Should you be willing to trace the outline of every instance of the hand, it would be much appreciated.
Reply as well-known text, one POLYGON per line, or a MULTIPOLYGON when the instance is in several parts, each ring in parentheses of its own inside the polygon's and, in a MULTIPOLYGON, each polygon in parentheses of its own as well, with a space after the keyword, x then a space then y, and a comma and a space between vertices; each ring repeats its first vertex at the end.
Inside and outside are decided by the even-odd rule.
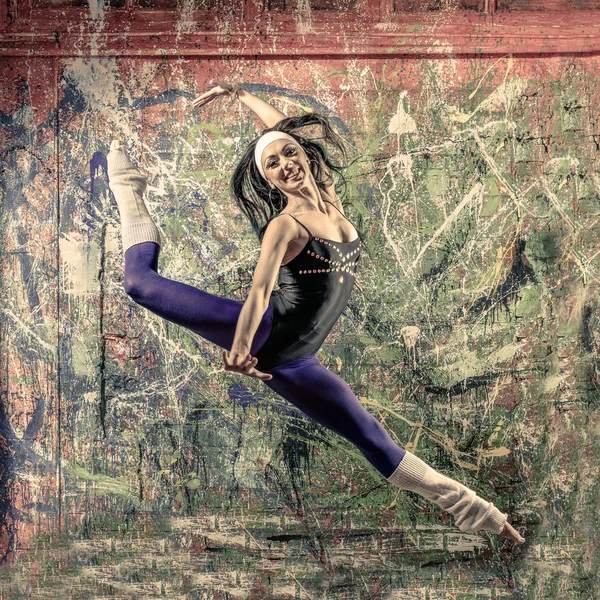
POLYGON ((253 357, 248 353, 244 359, 244 355, 237 352, 231 352, 231 357, 227 358, 227 351, 223 349, 222 354, 226 371, 231 371, 240 373, 250 377, 258 378, 265 381, 272 379, 272 375, 260 372, 254 368, 258 361, 257 357, 253 357))
POLYGON ((211 79, 210 83, 214 85, 211 89, 201 95, 192 101, 192 105, 194 108, 198 108, 213 101, 216 98, 220 96, 235 94, 240 87, 236 84, 231 84, 227 82, 219 80, 211 79))

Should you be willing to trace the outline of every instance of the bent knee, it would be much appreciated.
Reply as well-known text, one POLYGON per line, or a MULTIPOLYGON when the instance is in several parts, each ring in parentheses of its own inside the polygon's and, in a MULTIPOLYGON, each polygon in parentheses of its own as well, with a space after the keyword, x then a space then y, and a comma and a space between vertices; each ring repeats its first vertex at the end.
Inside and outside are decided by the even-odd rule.
POLYGON ((144 283, 143 279, 137 276, 126 276, 123 281, 123 286, 124 290, 129 297, 133 299, 136 303, 143 304, 148 294, 148 286, 144 283))

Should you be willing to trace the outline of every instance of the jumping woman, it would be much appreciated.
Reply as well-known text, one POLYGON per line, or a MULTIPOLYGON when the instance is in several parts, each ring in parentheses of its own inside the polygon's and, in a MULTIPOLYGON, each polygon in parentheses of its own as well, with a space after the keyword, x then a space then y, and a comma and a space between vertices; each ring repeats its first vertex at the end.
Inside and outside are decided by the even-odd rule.
POLYGON ((412 453, 396 445, 380 423, 361 404, 345 381, 322 365, 315 355, 349 301, 361 248, 359 234, 347 217, 334 189, 333 172, 340 172, 319 143, 310 139, 307 128, 320 127, 323 139, 344 155, 343 143, 325 117, 315 114, 288 118, 271 105, 233 84, 213 81, 214 87, 191 103, 197 108, 223 95, 235 96, 255 113, 269 128, 249 144, 233 174, 232 189, 237 204, 250 221, 262 244, 250 291, 246 302, 223 298, 161 276, 157 273, 161 238, 144 202, 146 178, 136 169, 119 141, 113 141, 107 158, 109 184, 117 202, 122 222, 124 261, 124 290, 135 302, 163 318, 188 329, 223 348, 224 369, 262 380, 265 384, 317 422, 351 441, 386 479, 395 486, 418 493, 452 514, 460 531, 473 533, 486 529, 520 544, 525 541, 497 508, 460 483, 441 474, 412 453), (279 290, 273 290, 277 278, 279 290))

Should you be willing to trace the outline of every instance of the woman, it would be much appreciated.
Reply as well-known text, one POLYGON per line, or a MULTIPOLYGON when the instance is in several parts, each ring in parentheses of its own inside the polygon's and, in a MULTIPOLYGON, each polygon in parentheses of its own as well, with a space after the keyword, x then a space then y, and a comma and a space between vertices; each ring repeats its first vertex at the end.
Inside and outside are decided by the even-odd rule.
POLYGON ((526 540, 506 521, 508 516, 464 486, 434 470, 416 456, 396 445, 379 422, 362 406, 347 384, 320 363, 315 354, 349 300, 360 250, 360 240, 354 226, 347 220, 333 185, 331 172, 338 170, 319 145, 301 134, 310 126, 320 126, 324 139, 343 153, 343 144, 324 117, 314 114, 289 119, 272 106, 238 87, 222 82, 192 102, 197 108, 225 94, 235 95, 271 128, 249 145, 233 176, 232 187, 236 200, 263 242, 248 298, 244 303, 222 298, 161 276, 157 272, 160 237, 143 201, 146 180, 133 165, 118 141, 112 142, 108 160, 109 185, 117 201, 122 220, 122 233, 125 264, 124 288, 133 300, 171 322, 184 326, 223 348, 224 369, 259 379, 314 420, 350 440, 391 484, 423 495, 454 516, 457 526, 464 532, 492 531, 520 544, 526 540), (280 290, 273 292, 277 275, 280 290))

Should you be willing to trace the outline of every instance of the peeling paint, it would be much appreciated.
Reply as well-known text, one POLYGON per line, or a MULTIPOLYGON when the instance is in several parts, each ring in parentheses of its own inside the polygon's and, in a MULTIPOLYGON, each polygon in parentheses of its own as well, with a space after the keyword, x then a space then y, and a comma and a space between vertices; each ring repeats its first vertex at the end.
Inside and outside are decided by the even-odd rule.
MULTIPOLYGON (((54 59, 12 58, 1 67, 4 97, 1 118, 3 291, 0 422, 1 484, 2 551, 9 555, 0 583, 0 595, 70 598, 95 593, 116 597, 249 598, 288 597, 368 598, 554 598, 591 597, 600 573, 594 535, 598 447, 598 235, 600 180, 596 173, 597 57, 397 57, 277 59, 278 41, 270 40, 275 57, 191 59, 178 56, 92 57, 102 50, 109 9, 88 6, 94 27, 89 54, 54 59), (229 177, 243 146, 257 134, 257 124, 243 107, 225 102, 193 112, 189 101, 216 76, 229 76, 291 115, 315 109, 328 114, 347 141, 354 162, 348 172, 347 214, 364 231, 368 247, 351 304, 318 357, 342 376, 396 440, 440 470, 474 488, 506 512, 531 543, 513 553, 497 537, 459 534, 447 515, 422 498, 389 487, 351 444, 312 422, 257 383, 224 373, 217 348, 135 306, 125 295, 117 210, 107 189, 104 161, 111 138, 126 138, 135 160, 149 177, 148 204, 165 237, 160 273, 218 294, 245 299, 260 248, 229 196, 229 177)), ((319 12, 304 0, 296 5, 292 29, 301 37, 319 27, 319 12)), ((401 26, 391 20, 379 28, 397 34, 390 44, 408 44, 407 35, 429 37, 428 25, 401 26)), ((190 3, 179 9, 176 33, 182 41, 199 26, 190 3)), ((233 16, 218 16, 225 34, 233 16)), ((436 26, 442 27, 451 16, 437 15, 436 26)), ((349 34, 340 44, 361 44, 349 34)))

